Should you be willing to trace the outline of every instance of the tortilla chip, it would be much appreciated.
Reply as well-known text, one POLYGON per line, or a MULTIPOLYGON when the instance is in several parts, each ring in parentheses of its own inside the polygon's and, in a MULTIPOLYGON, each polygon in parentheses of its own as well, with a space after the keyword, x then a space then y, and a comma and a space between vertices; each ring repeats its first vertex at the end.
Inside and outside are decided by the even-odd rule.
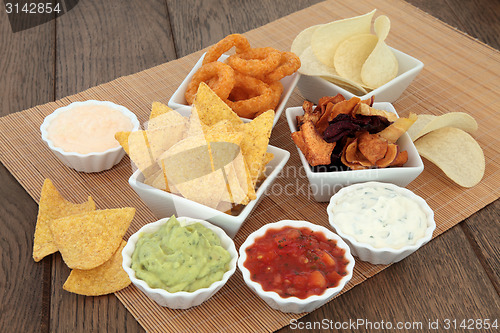
POLYGON ((148 121, 147 128, 148 130, 152 130, 164 127, 174 126, 178 126, 184 128, 186 127, 187 123, 187 119, 177 112, 169 108, 165 105, 158 107, 157 105, 155 110, 155 103, 153 105, 153 110, 151 114, 150 120, 148 121))
POLYGON ((257 182, 259 174, 264 162, 265 153, 267 152, 267 149, 274 119, 274 110, 268 110, 254 119, 250 122, 242 125, 239 127, 243 130, 244 136, 241 145, 241 149, 249 170, 251 180, 254 188, 257 182))
POLYGON ((54 220, 50 223, 50 229, 52 233, 54 241, 68 267, 75 269, 81 269, 86 270, 94 268, 101 265, 112 257, 119 246, 135 214, 135 208, 124 208, 120 209, 111 209, 95 211, 87 213, 65 217, 54 220))
POLYGON ((70 292, 82 295, 91 296, 98 296, 113 293, 128 286, 131 282, 127 274, 122 267, 122 251, 127 242, 122 240, 119 247, 108 261, 97 267, 89 270, 84 270, 76 269, 72 270, 68 278, 64 284, 63 289, 70 292))
POLYGON ((80 204, 76 204, 69 202, 62 197, 53 184, 50 179, 45 179, 42 189, 34 238, 33 255, 33 259, 37 262, 48 255, 58 251, 57 247, 53 240, 52 234, 49 227, 50 221, 60 218, 76 214, 78 214, 95 210, 95 203, 89 195, 87 202, 80 204))
POLYGON ((210 89, 208 85, 202 82, 199 86, 193 105, 196 109, 202 122, 206 125, 211 126, 222 120, 226 119, 236 126, 242 124, 243 122, 233 110, 226 104, 210 89))
POLYGON ((152 109, 149 120, 151 121, 153 119, 161 115, 164 115, 174 110, 172 109, 166 105, 160 102, 153 102, 152 105, 152 109))

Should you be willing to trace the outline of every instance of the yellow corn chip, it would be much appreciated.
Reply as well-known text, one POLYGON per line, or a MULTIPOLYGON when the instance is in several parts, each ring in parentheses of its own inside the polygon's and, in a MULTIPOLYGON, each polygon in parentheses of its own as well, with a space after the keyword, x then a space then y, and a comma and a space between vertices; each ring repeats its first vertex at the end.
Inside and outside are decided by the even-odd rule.
POLYGON ((241 145, 241 149, 250 173, 250 178, 254 187, 257 182, 260 172, 264 164, 264 160, 272 128, 274 117, 274 110, 270 110, 263 113, 250 122, 245 124, 241 125, 244 135, 241 145))
POLYGON ((50 221, 56 219, 76 214, 78 214, 95 210, 95 204, 90 195, 87 202, 80 204, 76 204, 69 202, 63 198, 49 179, 45 179, 42 189, 36 227, 34 236, 33 259, 37 262, 46 256, 59 250, 53 240, 53 238, 49 226, 50 221))
POLYGON ((227 105, 202 81, 199 86, 193 105, 196 109, 202 123, 209 126, 213 125, 220 121, 225 119, 232 123, 235 126, 239 125, 243 123, 236 113, 227 105))
POLYGON ((85 270, 94 268, 109 260, 120 244, 135 214, 135 208, 124 208, 120 209, 112 209, 95 211, 87 213, 65 217, 51 221, 49 225, 53 236, 54 241, 68 267, 75 269, 81 269, 85 270))
POLYGON ((108 261, 97 267, 89 270, 84 270, 76 269, 72 270, 68 278, 64 284, 62 289, 74 293, 89 296, 98 296, 112 293, 127 287, 131 282, 127 274, 122 267, 122 251, 127 241, 122 240, 119 247, 108 261))
POLYGON ((166 105, 160 102, 153 102, 152 105, 152 109, 149 120, 151 121, 153 119, 161 115, 164 115, 174 110, 172 109, 166 105))
POLYGON ((157 102, 153 103, 153 110, 147 125, 147 130, 152 130, 167 126, 177 126, 185 128, 187 123, 187 119, 177 112, 162 104, 157 102), (161 104, 159 108, 156 103, 161 104))

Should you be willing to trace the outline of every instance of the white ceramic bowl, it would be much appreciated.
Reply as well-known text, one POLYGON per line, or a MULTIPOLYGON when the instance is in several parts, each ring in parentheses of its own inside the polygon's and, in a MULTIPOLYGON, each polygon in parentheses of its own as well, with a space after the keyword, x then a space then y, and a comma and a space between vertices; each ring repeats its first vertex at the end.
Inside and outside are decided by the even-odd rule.
POLYGON ((324 96, 333 96, 340 92, 346 99, 356 96, 364 100, 374 96, 376 102, 394 102, 400 97, 403 92, 411 83, 422 69, 424 65, 421 61, 393 48, 391 48, 395 55, 399 65, 397 76, 392 80, 364 95, 356 95, 335 84, 320 77, 313 76, 301 75, 298 85, 299 91, 305 99, 312 101, 317 101, 324 96))
POLYGON ((242 273, 244 280, 248 287, 267 303, 272 308, 285 312, 297 313, 310 312, 322 306, 336 296, 344 287, 352 277, 355 261, 351 254, 348 245, 337 235, 327 228, 305 221, 283 220, 278 222, 266 224, 248 236, 244 243, 240 247, 239 252, 238 267, 242 273), (332 239, 337 242, 337 246, 345 250, 345 257, 349 262, 346 268, 348 274, 339 281, 338 287, 329 288, 321 295, 312 295, 305 299, 294 297, 282 298, 278 293, 269 291, 264 291, 261 284, 252 280, 250 271, 243 265, 247 258, 246 252, 246 248, 253 244, 256 238, 263 236, 269 229, 280 229, 286 226, 298 228, 308 228, 316 232, 322 232, 328 239, 332 239))
POLYGON ((119 111, 132 121, 134 131, 141 127, 136 115, 123 106, 107 101, 88 100, 83 102, 74 102, 64 107, 59 108, 45 118, 40 128, 42 139, 53 152, 65 165, 78 171, 90 173, 95 172, 100 172, 111 168, 121 161, 126 152, 122 148, 117 142, 117 146, 102 152, 98 152, 83 154, 72 152, 67 152, 58 147, 54 146, 53 142, 49 139, 47 129, 51 121, 60 114, 73 108, 87 105, 102 105, 119 111))
POLYGON ((274 154, 274 159, 267 166, 266 174, 269 174, 256 191, 256 198, 243 208, 239 215, 233 216, 177 195, 157 189, 143 183, 144 177, 140 170, 135 171, 129 179, 129 183, 136 192, 158 218, 168 217, 174 215, 181 216, 188 215, 192 217, 208 221, 222 228, 230 237, 234 237, 246 219, 258 204, 286 163, 290 155, 288 151, 269 145, 267 151, 274 154))
MULTIPOLYGON (((184 80, 178 88, 171 97, 168 103, 168 106, 175 109, 188 105, 184 96, 188 85, 191 79, 194 74, 201 66, 205 53, 204 53, 184 80)), ((275 126, 280 116, 283 111, 288 100, 296 85, 299 80, 300 74, 296 73, 286 77, 281 80, 284 89, 279 102, 275 110, 275 116, 273 124, 273 128, 275 126)), ((223 61, 228 58, 228 55, 222 55, 219 60, 223 61)), ((252 119, 242 118, 244 122, 248 122, 252 119)))
POLYGON ((367 182, 346 187, 337 192, 331 199, 327 209, 330 224, 338 234, 349 246, 353 255, 358 257, 360 260, 369 262, 373 264, 388 264, 398 262, 414 252, 422 246, 430 241, 436 226, 434 219, 434 214, 432 210, 428 205, 425 200, 418 196, 408 189, 397 186, 393 184, 376 182, 367 182), (427 228, 424 237, 420 238, 414 245, 408 245, 399 249, 395 249, 387 247, 381 248, 376 248, 370 244, 359 242, 352 236, 344 233, 335 223, 333 217, 333 213, 339 200, 351 191, 365 187, 373 187, 371 186, 387 187, 410 199, 418 204, 420 208, 424 211, 427 217, 427 228))
MULTIPOLYGON (((305 157, 297 146, 301 161, 307 175, 313 195, 316 201, 322 202, 326 202, 330 200, 331 196, 341 188, 348 185, 362 182, 371 181, 389 182, 403 187, 407 185, 415 179, 424 170, 424 165, 410 137, 405 133, 398 139, 397 143, 401 149, 408 151, 408 161, 401 167, 395 167, 375 169, 354 170, 327 172, 313 172, 305 157)), ((288 124, 292 133, 297 131, 296 116, 305 114, 302 107, 295 107, 286 109, 286 116, 288 124)), ((391 112, 397 114, 392 104, 388 103, 374 103, 373 107, 379 109, 391 112)))
POLYGON ((222 247, 229 251, 231 258, 229 265, 229 269, 223 276, 222 280, 212 283, 209 287, 199 289, 193 292, 187 292, 183 291, 171 293, 159 288, 152 288, 144 281, 136 277, 135 272, 131 267, 132 257, 137 242, 142 234, 155 232, 164 224, 168 221, 168 217, 145 225, 130 237, 126 245, 122 251, 123 262, 122 263, 123 268, 128 275, 132 283, 149 297, 161 306, 177 309, 185 309, 199 305, 211 297, 225 284, 235 271, 238 255, 233 240, 227 236, 223 230, 205 221, 184 217, 177 217, 178 220, 182 226, 195 223, 199 223, 211 230, 220 238, 222 247))

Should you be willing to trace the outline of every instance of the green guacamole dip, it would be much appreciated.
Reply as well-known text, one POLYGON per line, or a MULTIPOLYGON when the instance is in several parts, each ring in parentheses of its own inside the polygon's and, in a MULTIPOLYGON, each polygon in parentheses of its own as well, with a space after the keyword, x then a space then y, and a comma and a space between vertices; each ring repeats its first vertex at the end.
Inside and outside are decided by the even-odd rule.
POLYGON ((185 291, 192 292, 198 289, 210 286, 213 282, 221 280, 225 272, 229 270, 229 263, 231 259, 229 252, 220 245, 220 238, 211 230, 198 223, 182 227, 177 219, 173 215, 158 231, 141 235, 136 245, 132 258, 132 269, 136 272, 136 277, 144 281, 152 288, 161 288, 171 292, 185 291))

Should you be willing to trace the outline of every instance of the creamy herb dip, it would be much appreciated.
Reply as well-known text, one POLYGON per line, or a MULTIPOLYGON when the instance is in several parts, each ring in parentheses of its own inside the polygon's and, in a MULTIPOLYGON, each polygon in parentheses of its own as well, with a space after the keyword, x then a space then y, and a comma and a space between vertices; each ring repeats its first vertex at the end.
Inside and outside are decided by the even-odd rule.
POLYGON ((388 187, 380 186, 366 186, 350 191, 340 198, 333 209, 333 223, 344 233, 353 237, 359 242, 369 244, 376 248, 386 247, 396 249, 409 245, 415 244, 418 239, 424 237, 427 226, 427 216, 418 203, 388 187))
POLYGON ((172 217, 154 233, 142 234, 137 242, 132 258, 131 268, 135 271, 136 277, 144 281, 152 288, 160 288, 172 292, 184 291, 192 292, 201 288, 209 287, 212 283, 221 280, 224 274, 228 270, 231 257, 228 251, 221 246, 220 240, 214 232, 199 223, 189 225, 182 227, 176 217, 172 217))

